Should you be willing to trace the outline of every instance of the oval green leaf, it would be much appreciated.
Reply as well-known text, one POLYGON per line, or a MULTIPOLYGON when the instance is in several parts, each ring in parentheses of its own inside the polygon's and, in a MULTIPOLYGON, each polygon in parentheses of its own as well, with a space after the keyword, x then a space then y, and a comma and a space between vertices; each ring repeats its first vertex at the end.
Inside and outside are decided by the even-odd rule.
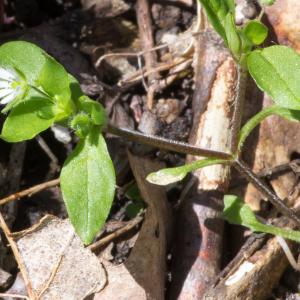
POLYGON ((39 96, 38 98, 34 91, 31 91, 25 101, 23 101, 16 105, 12 111, 8 115, 4 123, 1 134, 2 139, 8 142, 18 142, 31 139, 41 132, 45 130, 51 126, 54 122, 54 118, 53 111, 54 107, 53 103, 46 98, 39 96))
POLYGON ((69 82, 69 77, 67 72, 62 65, 58 63, 58 62, 48 55, 44 54, 46 59, 38 78, 38 82, 47 93, 51 96, 59 95, 63 93, 65 97, 70 97, 69 82))
POLYGON ((223 28, 222 20, 221 16, 226 16, 226 15, 229 11, 228 9, 224 9, 224 2, 220 0, 210 1, 212 0, 199 0, 204 8, 208 18, 210 22, 218 34, 222 37, 226 44, 227 44, 226 36, 224 26, 223 28))
POLYGON ((149 174, 146 179, 151 183, 158 185, 166 185, 182 180, 188 173, 204 167, 217 164, 221 164, 228 163, 228 161, 226 160, 211 158, 207 158, 209 159, 204 159, 196 161, 195 162, 178 167, 172 168, 166 168, 149 174))
POLYGON ((260 22, 256 20, 251 20, 253 21, 249 21, 243 29, 243 32, 247 39, 254 45, 259 45, 263 43, 267 37, 268 33, 268 29, 265 25, 260 22))
POLYGON ((1 65, 5 66, 12 67, 22 72, 25 76, 28 83, 35 86, 35 82, 38 78, 41 70, 46 60, 46 53, 42 49, 35 45, 31 43, 23 41, 13 41, 1 45, 0 50, 0 57, 1 65))
POLYGON ((62 193, 67 209, 70 220, 74 227, 77 233, 85 244, 91 243, 96 235, 99 231, 104 223, 110 210, 114 196, 115 186, 115 177, 114 168, 105 143, 104 139, 100 133, 99 127, 94 127, 86 138, 80 141, 75 149, 66 161, 62 169, 60 177, 62 193))
POLYGON ((265 224, 257 220, 256 216, 248 205, 244 203, 241 199, 234 195, 224 195, 224 204, 223 217, 229 222, 233 224, 245 226, 255 232, 262 232, 272 234, 276 236, 280 236, 300 243, 300 231, 297 231, 289 229, 282 228, 267 224, 265 224))
POLYGON ((286 108, 298 110, 300 109, 300 57, 295 51, 290 48, 283 46, 273 46, 260 50, 256 50, 250 53, 247 57, 247 63, 249 71, 259 87, 261 89, 269 95, 270 95, 276 104, 286 108))
POLYGON ((228 46, 233 55, 236 59, 239 59, 240 56, 241 42, 240 38, 237 32, 235 24, 233 15, 230 13, 228 13, 225 18, 225 31, 228 44, 228 46))

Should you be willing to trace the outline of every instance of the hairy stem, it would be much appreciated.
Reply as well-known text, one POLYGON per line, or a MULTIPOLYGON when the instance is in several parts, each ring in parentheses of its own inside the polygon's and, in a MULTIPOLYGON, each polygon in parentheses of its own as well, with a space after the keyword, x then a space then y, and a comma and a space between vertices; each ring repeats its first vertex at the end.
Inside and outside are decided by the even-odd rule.
POLYGON ((248 180, 250 182, 264 195, 265 195, 270 202, 283 214, 289 217, 296 222, 297 225, 300 226, 300 219, 293 210, 288 207, 280 198, 267 187, 265 183, 263 183, 259 177, 254 173, 252 171, 244 162, 238 159, 233 162, 233 165, 236 169, 240 173, 245 176, 248 180))
POLYGON ((241 124, 243 108, 244 108, 245 96, 246 86, 248 75, 248 71, 239 65, 237 66, 238 70, 238 78, 236 90, 236 96, 234 106, 234 110, 232 120, 232 126, 231 141, 230 145, 231 153, 236 153, 238 147, 239 133, 241 124))
POLYGON ((167 150, 176 152, 198 156, 211 157, 220 159, 231 160, 231 156, 229 153, 204 149, 185 143, 167 139, 151 135, 146 135, 139 132, 124 128, 119 128, 109 124, 105 130, 110 133, 121 137, 131 141, 140 143, 167 150))

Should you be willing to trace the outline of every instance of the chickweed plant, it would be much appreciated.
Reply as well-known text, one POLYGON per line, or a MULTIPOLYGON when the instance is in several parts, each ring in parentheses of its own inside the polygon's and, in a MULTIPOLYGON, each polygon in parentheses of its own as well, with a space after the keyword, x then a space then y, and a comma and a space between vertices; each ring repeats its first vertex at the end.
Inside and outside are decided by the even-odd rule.
MULTIPOLYGON (((248 135, 266 117, 275 114, 292 121, 300 121, 300 56, 293 50, 285 46, 276 45, 265 48, 261 47, 268 35, 268 28, 258 20, 252 20, 242 26, 235 25, 235 0, 199 0, 211 24, 224 41, 236 63, 238 71, 238 80, 232 129, 231 152, 228 153, 199 148, 185 143, 181 143, 139 133, 109 125, 105 111, 101 104, 84 95, 77 80, 65 70, 63 66, 36 45, 22 41, 14 41, 3 44, 0 48, 0 103, 5 107, 1 110, 6 116, 0 136, 6 142, 18 142, 31 139, 54 124, 58 124, 71 129, 79 137, 79 142, 64 164, 60 176, 61 190, 70 220, 85 245, 91 243, 107 218, 113 201, 116 181, 114 169, 102 132, 107 130, 124 138, 179 152, 202 156, 203 159, 179 167, 163 169, 148 175, 147 180, 155 184, 166 185, 183 179, 190 172, 213 164, 228 164, 233 166, 251 182, 277 207, 280 212, 291 217, 300 227, 300 220, 296 214, 254 174, 240 158, 243 145, 248 135), (274 105, 263 110, 253 117, 240 129, 241 109, 245 91, 244 86, 249 72, 258 87, 273 98, 274 105)), ((234 195, 226 195, 224 199, 224 216, 229 222, 245 226, 254 231, 271 233, 300 242, 300 232, 276 227, 259 222, 250 208, 234 195)), ((271 5, 274 1, 261 0, 262 5, 271 5)))

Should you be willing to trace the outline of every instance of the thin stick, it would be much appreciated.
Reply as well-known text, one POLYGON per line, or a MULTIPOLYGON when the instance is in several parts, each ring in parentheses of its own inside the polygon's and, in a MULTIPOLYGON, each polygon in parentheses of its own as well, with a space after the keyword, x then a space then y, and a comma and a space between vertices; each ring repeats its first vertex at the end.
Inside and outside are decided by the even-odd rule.
POLYGON ((25 265, 20 254, 16 243, 12 237, 12 236, 11 232, 6 223, 1 212, 0 213, 0 225, 9 243, 19 268, 24 280, 28 295, 30 300, 35 300, 37 299, 32 287, 29 277, 27 273, 25 265))
POLYGON ((132 220, 128 222, 125 226, 119 229, 103 238, 89 246, 88 247, 91 251, 95 251, 98 249, 103 247, 103 246, 108 244, 117 238, 131 230, 133 228, 140 223, 143 219, 143 217, 141 216, 137 216, 132 220))
MULTIPOLYGON (((284 173, 291 172, 293 171, 291 164, 298 164, 300 163, 300 159, 295 159, 288 163, 281 164, 274 167, 263 169, 255 174, 258 177, 262 179, 263 178, 271 179, 284 173)), ((246 180, 246 178, 240 178, 230 185, 230 189, 232 189, 244 184, 245 184, 249 181, 246 180)))
POLYGON ((30 300, 29 297, 28 297, 24 295, 13 294, 7 293, 0 293, 0 297, 10 297, 18 299, 25 299, 30 300))
POLYGON ((0 206, 12 201, 18 200, 24 197, 29 196, 30 196, 43 190, 52 187, 57 186, 59 183, 59 178, 53 180, 45 182, 46 183, 39 184, 24 190, 11 195, 1 199, 0 202, 0 206))
POLYGON ((151 135, 147 135, 140 133, 137 131, 133 131, 129 129, 116 127, 110 124, 106 127, 106 131, 110 133, 121 137, 131 141, 140 143, 167 150, 176 152, 198 156, 212 157, 217 158, 230 160, 231 156, 229 153, 200 148, 186 143, 180 142, 159 137, 151 135))
MULTIPOLYGON (((153 36, 152 27, 151 8, 148 0, 137 0, 136 7, 136 13, 137 21, 139 29, 139 33, 143 49, 152 49, 155 44, 153 36)), ((148 77, 148 85, 149 87, 147 91, 147 106, 149 110, 152 110, 155 93, 155 88, 152 84, 155 80, 159 78, 159 74, 155 73, 148 77)), ((156 66, 157 60, 157 56, 156 52, 146 52, 144 55, 146 70, 149 70, 156 66)))
POLYGON ((118 85, 121 86, 125 84, 128 84, 136 82, 141 80, 146 77, 147 77, 153 73, 155 73, 168 70, 172 68, 182 64, 188 61, 192 61, 192 59, 179 57, 180 58, 168 63, 164 63, 160 64, 153 68, 144 72, 144 68, 140 68, 140 72, 136 72, 130 77, 125 80, 122 80, 118 82, 118 85))
POLYGON ((248 179, 248 181, 252 183, 262 194, 266 196, 271 203, 281 212, 285 215, 286 215, 296 222, 297 225, 300 226, 300 220, 298 216, 296 215, 295 211, 291 209, 274 193, 261 181, 243 161, 239 160, 235 160, 233 164, 233 165, 236 169, 238 171, 248 179))

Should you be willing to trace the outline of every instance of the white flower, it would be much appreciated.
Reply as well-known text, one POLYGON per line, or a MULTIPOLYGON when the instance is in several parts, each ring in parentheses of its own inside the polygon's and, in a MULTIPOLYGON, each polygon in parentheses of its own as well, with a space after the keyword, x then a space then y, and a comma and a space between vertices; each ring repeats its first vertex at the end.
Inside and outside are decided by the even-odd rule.
POLYGON ((5 105, 17 98, 20 95, 24 92, 24 81, 16 71, 12 69, 6 69, 0 66, 0 104, 5 105))

